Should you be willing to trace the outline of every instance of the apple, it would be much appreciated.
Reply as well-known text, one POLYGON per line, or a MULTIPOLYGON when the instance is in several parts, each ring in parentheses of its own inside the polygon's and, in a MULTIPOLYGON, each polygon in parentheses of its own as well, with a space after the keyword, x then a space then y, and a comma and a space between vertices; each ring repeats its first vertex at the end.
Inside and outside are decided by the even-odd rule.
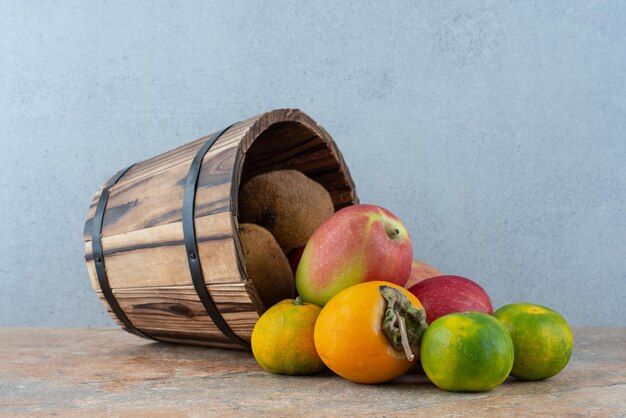
POLYGON ((362 204, 341 209, 319 226, 307 243, 296 273, 296 286, 300 296, 306 302, 323 306, 336 294, 342 290, 357 284, 374 280, 391 282, 401 286, 405 285, 411 271, 412 253, 412 242, 407 230, 401 221, 388 210, 374 205, 362 204))
POLYGON ((292 272, 295 278, 295 275, 304 250, 304 246, 302 247, 298 247, 289 252, 287 256, 292 272))
POLYGON ((460 312, 481 312, 489 314, 493 314, 493 305, 488 295, 482 287, 470 279, 461 276, 447 275, 443 275, 424 280, 407 289, 419 299, 425 310, 429 324, 440 317, 451 313, 460 312))
POLYGON ((410 276, 405 285, 407 289, 420 282, 424 280, 429 278, 443 275, 443 273, 436 269, 432 266, 422 261, 418 260, 413 260, 412 265, 410 276))

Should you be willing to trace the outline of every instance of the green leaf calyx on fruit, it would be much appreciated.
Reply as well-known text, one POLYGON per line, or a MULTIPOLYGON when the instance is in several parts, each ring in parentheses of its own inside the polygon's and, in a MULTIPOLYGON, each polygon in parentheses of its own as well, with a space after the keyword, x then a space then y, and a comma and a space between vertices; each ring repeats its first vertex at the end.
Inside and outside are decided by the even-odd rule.
POLYGON ((412 360, 414 357, 413 353, 419 352, 419 348, 422 336, 427 327, 427 323, 425 311, 412 305, 410 301, 404 293, 400 290, 389 286, 384 285, 379 287, 379 291, 387 303, 382 321, 382 328, 384 334, 394 349, 405 352, 408 359, 412 360))

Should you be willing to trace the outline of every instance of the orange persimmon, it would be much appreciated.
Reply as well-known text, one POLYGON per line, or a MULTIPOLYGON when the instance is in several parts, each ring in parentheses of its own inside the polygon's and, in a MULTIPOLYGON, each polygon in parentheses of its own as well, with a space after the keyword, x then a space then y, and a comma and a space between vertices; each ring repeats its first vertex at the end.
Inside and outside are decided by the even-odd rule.
POLYGON ((314 332, 315 347, 323 362, 335 373, 349 380, 360 383, 379 383, 388 381, 406 372, 413 364, 418 353, 421 337, 427 326, 425 313, 419 300, 404 288, 388 282, 374 281, 356 285, 342 291, 333 297, 324 307, 318 317, 314 332))

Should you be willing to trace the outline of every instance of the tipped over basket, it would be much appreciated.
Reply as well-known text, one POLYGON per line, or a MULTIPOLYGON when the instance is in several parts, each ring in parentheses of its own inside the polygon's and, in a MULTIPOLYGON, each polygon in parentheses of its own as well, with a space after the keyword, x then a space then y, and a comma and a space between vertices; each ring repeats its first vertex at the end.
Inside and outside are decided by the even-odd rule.
POLYGON ((229 348, 249 348, 250 336, 258 318, 266 309, 248 277, 238 234, 237 206, 239 186, 257 174, 282 169, 296 169, 325 187, 330 194, 336 209, 358 203, 354 184, 341 154, 329 134, 301 110, 280 109, 267 112, 120 171, 108 181, 95 195, 88 213, 84 234, 87 266, 92 285, 114 320, 126 330, 140 336, 166 342, 229 348))

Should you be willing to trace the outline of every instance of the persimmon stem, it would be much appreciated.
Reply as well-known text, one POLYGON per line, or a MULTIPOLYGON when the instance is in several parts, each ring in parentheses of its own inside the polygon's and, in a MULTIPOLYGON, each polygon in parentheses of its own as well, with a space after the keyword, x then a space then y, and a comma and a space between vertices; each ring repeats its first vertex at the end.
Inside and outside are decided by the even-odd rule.
POLYGON ((396 310, 397 317, 401 338, 402 345, 404 349, 406 357, 409 361, 413 361, 415 357, 411 350, 408 340, 405 320, 403 316, 401 316, 396 310))
POLYGON ((381 327, 386 338, 394 349, 400 353, 404 351, 407 359, 412 360, 418 355, 420 348, 420 343, 422 335, 427 328, 426 315, 422 307, 413 306, 407 296, 408 292, 405 290, 385 285, 382 285, 378 288, 380 293, 387 303, 385 309, 383 317, 381 319, 381 327))

